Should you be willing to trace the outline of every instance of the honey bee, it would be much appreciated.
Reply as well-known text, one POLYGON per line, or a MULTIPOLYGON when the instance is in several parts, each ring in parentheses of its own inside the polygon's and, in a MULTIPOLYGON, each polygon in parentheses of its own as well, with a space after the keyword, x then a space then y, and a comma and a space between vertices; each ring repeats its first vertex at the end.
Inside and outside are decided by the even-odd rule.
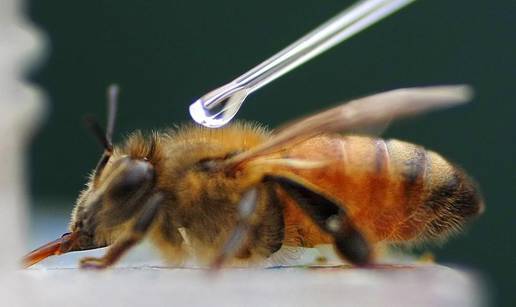
POLYGON ((110 88, 108 121, 106 133, 92 120, 90 124, 104 148, 104 153, 76 202, 69 227, 70 232, 28 254, 22 261, 27 268, 49 256, 109 246, 105 255, 99 258, 83 258, 80 263, 81 268, 101 269, 113 265, 132 247, 148 237, 169 263, 180 264, 194 255, 198 261, 217 267, 239 261, 254 263, 268 258, 283 246, 310 247, 322 244, 333 244, 335 251, 341 258, 359 266, 375 262, 375 246, 379 243, 402 245, 444 239, 483 211, 484 205, 476 184, 461 170, 436 153, 420 146, 396 140, 385 140, 356 132, 400 118, 468 101, 471 90, 466 86, 440 86, 435 87, 400 89, 358 99, 287 125, 271 133, 257 124, 237 123, 218 129, 210 129, 194 125, 146 134, 134 132, 121 145, 113 146, 112 141, 116 104, 116 87, 110 88))

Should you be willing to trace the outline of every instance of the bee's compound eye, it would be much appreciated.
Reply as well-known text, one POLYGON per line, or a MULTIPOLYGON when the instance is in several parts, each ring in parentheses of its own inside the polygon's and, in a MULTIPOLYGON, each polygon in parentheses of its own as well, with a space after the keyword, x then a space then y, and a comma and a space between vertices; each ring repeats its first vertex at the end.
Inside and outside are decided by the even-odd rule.
POLYGON ((133 186, 131 185, 138 186, 142 184, 142 183, 150 181, 154 176, 154 170, 153 166, 149 163, 144 161, 134 161, 127 169, 125 173, 125 177, 122 183, 126 184, 124 185, 133 186))
POLYGON ((122 198, 129 197, 137 191, 143 189, 153 182, 155 175, 155 171, 153 166, 148 162, 141 160, 128 160, 130 161, 127 165, 125 171, 121 174, 119 179, 113 183, 110 189, 110 196, 116 198, 122 198))

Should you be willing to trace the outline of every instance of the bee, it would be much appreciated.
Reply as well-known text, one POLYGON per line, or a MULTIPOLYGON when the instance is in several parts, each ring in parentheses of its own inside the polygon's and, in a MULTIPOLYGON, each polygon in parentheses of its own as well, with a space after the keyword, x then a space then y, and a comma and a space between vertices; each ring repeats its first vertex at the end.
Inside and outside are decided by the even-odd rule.
POLYGON ((443 240, 460 229, 483 211, 484 204, 476 184, 459 168, 436 153, 420 146, 396 140, 383 140, 360 132, 393 120, 465 102, 471 97, 468 86, 438 86, 395 90, 358 99, 297 121, 271 132, 256 124, 238 123, 218 129, 211 129, 192 125, 146 134, 134 131, 121 145, 113 146, 112 140, 115 118, 117 87, 111 87, 108 96, 109 111, 106 134, 94 120, 89 125, 103 146, 104 151, 85 188, 79 196, 72 214, 68 233, 28 254, 22 261, 27 268, 49 256, 110 246, 101 258, 85 258, 80 261, 81 268, 103 269, 113 265, 129 250, 145 238, 149 239, 169 263, 180 264, 193 256, 201 263, 217 267, 235 262, 255 263, 268 258, 284 246, 309 247, 330 243, 341 258, 357 266, 375 263, 375 247, 380 243, 401 245, 443 240))

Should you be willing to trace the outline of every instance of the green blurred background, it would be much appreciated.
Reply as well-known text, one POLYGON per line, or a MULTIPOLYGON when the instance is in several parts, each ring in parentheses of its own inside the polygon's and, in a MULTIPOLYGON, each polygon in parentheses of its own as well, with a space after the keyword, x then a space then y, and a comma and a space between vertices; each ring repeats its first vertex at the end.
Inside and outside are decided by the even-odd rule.
MULTIPOLYGON (((34 22, 45 30, 49 41, 49 53, 42 65, 30 77, 48 93, 50 111, 46 122, 34 141, 31 153, 31 186, 35 207, 44 210, 71 210, 74 199, 100 155, 100 148, 83 127, 82 116, 95 113, 103 121, 105 114, 105 90, 108 83, 117 82, 122 87, 116 141, 135 128, 148 130, 190 120, 187 107, 196 98, 246 71, 349 5, 352 1, 292 1, 121 1, 33 1, 28 2, 29 13, 34 22), (56 208, 54 204, 66 204, 65 208, 56 208)), ((437 84, 468 83, 475 87, 477 96, 471 105, 393 124, 385 135, 418 143, 435 150, 466 168, 480 182, 487 204, 487 212, 461 236, 434 250, 440 262, 456 264, 479 271, 487 281, 496 304, 509 306, 516 303, 514 277, 516 263, 514 231, 516 211, 515 194, 516 116, 516 1, 422 0, 297 69, 251 96, 237 118, 260 121, 273 127, 283 122, 357 96, 400 87, 437 84)))

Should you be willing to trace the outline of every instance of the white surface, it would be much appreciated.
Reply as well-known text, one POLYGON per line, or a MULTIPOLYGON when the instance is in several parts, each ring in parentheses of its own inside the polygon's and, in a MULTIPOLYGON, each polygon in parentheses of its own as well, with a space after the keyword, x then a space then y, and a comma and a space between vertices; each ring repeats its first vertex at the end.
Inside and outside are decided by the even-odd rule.
POLYGON ((17 272, 7 277, 9 282, 3 285, 1 296, 6 302, 1 306, 267 306, 483 306, 478 286, 468 274, 442 266, 421 266, 414 268, 384 269, 343 269, 339 268, 325 269, 284 268, 278 269, 226 269, 213 276, 207 270, 162 268, 138 265, 140 266, 119 268, 103 272, 86 272, 75 269, 35 269, 17 272))
MULTIPOLYGON (((322 268, 310 269, 299 267, 225 269, 214 275, 204 269, 186 268, 167 268, 147 244, 143 244, 131 251, 116 268, 102 272, 77 270, 78 259, 87 256, 101 256, 107 249, 71 253, 47 259, 28 270, 22 270, 4 277, 7 287, 0 287, 0 298, 8 298, 9 304, 0 306, 51 306, 55 307, 74 306, 368 306, 483 306, 483 289, 474 274, 434 264, 415 264, 381 269, 322 268)), ((34 223, 34 247, 57 237, 64 228, 66 217, 56 212, 52 216, 39 212, 34 223)), ((336 259, 330 248, 321 250, 307 249, 300 251, 287 251, 267 266, 283 263, 292 264, 314 263, 321 252, 333 264, 336 259)), ((408 262, 407 258, 390 261, 396 263, 408 262)))

